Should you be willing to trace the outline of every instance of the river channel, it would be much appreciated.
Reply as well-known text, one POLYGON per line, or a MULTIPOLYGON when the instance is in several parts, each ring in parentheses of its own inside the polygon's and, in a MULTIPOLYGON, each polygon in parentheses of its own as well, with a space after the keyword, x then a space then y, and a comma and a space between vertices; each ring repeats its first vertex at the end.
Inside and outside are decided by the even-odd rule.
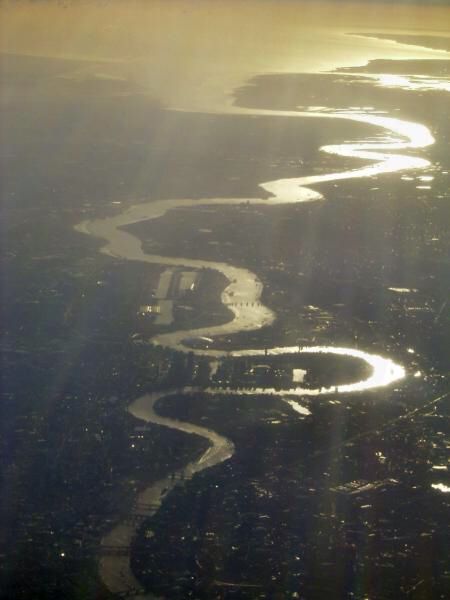
MULTIPOLYGON (((226 324, 158 333, 147 342, 182 352, 191 352, 217 361, 224 357, 276 355, 299 353, 314 353, 349 356, 363 361, 369 368, 370 375, 365 379, 327 388, 312 389, 293 384, 293 388, 281 390, 269 388, 248 389, 210 388, 201 392, 212 394, 265 394, 276 395, 291 407, 292 418, 305 418, 311 412, 300 402, 302 398, 333 393, 350 393, 389 385, 405 377, 405 369, 389 358, 349 347, 319 346, 283 347, 226 351, 214 348, 214 338, 220 335, 230 335, 271 326, 277 315, 261 302, 263 286, 257 275, 249 270, 222 262, 148 254, 143 251, 140 240, 123 228, 128 225, 160 218, 170 210, 203 206, 226 206, 246 204, 268 206, 324 201, 324 197, 310 186, 324 182, 367 177, 400 171, 424 169, 430 165, 426 159, 407 154, 409 150, 424 148, 435 142, 427 126, 378 114, 374 112, 317 110, 287 111, 245 109, 226 104, 215 113, 289 118, 344 119, 372 125, 378 137, 365 141, 325 146, 320 149, 325 153, 365 160, 364 166, 341 172, 261 182, 260 187, 271 196, 267 198, 220 198, 154 200, 129 207, 120 214, 82 222, 76 226, 76 230, 105 241, 100 252, 119 259, 195 269, 212 269, 221 273, 229 282, 221 294, 221 300, 233 316, 226 324), (192 347, 192 339, 211 339, 207 347, 192 347)), ((143 520, 155 514, 171 489, 200 471, 231 458, 234 450, 233 443, 211 430, 192 424, 160 416, 155 409, 155 403, 174 393, 188 395, 197 393, 195 387, 142 396, 130 404, 128 412, 143 421, 207 438, 210 446, 201 457, 140 493, 129 519, 120 523, 102 539, 103 552, 100 562, 100 576, 113 593, 126 593, 136 597, 147 597, 130 569, 130 544, 143 520)))

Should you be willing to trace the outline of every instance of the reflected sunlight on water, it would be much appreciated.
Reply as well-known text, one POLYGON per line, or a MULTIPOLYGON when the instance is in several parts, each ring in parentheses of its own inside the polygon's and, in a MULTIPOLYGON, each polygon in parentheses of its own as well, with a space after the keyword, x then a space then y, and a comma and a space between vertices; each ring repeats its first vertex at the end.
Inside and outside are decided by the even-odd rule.
MULTIPOLYGON (((144 86, 148 93, 167 104, 188 107, 210 107, 223 102, 223 95, 257 74, 276 72, 311 72, 361 64, 373 58, 442 58, 442 52, 393 43, 389 41, 359 36, 344 36, 349 31, 366 31, 368 22, 372 30, 382 31, 388 22, 391 31, 426 27, 428 31, 441 30, 449 13, 442 7, 417 7, 359 4, 279 0, 275 3, 252 0, 237 3, 226 0, 205 1, 165 0, 114 2, 70 2, 63 4, 45 0, 38 2, 2 3, 0 7, 2 22, 1 51, 97 62, 104 61, 97 66, 86 64, 85 76, 92 77, 98 72, 124 78, 144 86)), ((80 64, 68 65, 68 77, 72 69, 80 74, 80 64)))
POLYGON ((431 484, 431 487, 434 489, 443 493, 450 493, 450 486, 448 486, 442 483, 438 483, 436 484, 431 484))

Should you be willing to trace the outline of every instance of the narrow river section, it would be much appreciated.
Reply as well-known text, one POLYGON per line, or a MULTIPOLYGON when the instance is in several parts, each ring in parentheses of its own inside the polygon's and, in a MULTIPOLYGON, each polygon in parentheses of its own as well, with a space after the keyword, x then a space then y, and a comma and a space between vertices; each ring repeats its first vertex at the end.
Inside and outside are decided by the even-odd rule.
POLYGON ((187 398, 199 391, 193 386, 147 394, 135 400, 128 408, 129 413, 140 420, 202 437, 210 443, 206 451, 197 459, 190 462, 182 468, 149 486, 139 493, 128 518, 121 521, 101 539, 101 553, 99 567, 100 577, 111 592, 118 594, 128 593, 132 598, 153 599, 152 594, 146 594, 133 574, 130 565, 130 550, 131 544, 141 524, 156 513, 171 490, 176 486, 190 479, 198 472, 227 460, 234 454, 234 445, 230 440, 207 428, 178 420, 160 416, 155 410, 155 404, 161 399, 177 394, 187 398))

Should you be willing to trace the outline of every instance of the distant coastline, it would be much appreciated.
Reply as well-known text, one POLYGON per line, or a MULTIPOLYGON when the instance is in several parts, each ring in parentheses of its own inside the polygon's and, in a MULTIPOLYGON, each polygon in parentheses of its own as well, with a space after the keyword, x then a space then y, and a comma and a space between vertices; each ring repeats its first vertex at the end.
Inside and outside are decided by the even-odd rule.
POLYGON ((413 34, 391 33, 360 33, 356 32, 348 34, 350 35, 375 39, 391 41, 399 44, 408 45, 434 50, 446 52, 450 52, 450 36, 413 34))

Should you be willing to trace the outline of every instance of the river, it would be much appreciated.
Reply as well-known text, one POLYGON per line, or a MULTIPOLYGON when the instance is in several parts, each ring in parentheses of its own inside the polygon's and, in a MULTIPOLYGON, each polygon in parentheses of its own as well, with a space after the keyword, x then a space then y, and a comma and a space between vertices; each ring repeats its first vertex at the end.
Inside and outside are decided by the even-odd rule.
MULTIPOLYGON (((326 388, 310 389, 299 385, 283 390, 268 388, 249 389, 209 388, 201 392, 211 394, 263 394, 276 395, 290 407, 292 418, 308 418, 311 410, 299 401, 303 398, 333 393, 350 393, 390 385, 405 377, 405 368, 386 357, 350 347, 318 346, 261 348, 230 351, 207 347, 192 347, 192 339, 210 338, 214 347, 214 337, 259 329, 272 325, 277 315, 261 302, 263 286, 257 275, 249 270, 222 262, 148 254, 143 251, 140 240, 122 228, 139 222, 159 219, 170 210, 203 206, 228 206, 245 204, 268 206, 324 201, 324 197, 310 186, 324 182, 361 178, 407 170, 419 170, 429 166, 427 159, 408 154, 409 150, 424 148, 434 143, 433 136, 424 125, 382 115, 372 111, 341 111, 321 110, 285 111, 244 109, 225 102, 221 108, 201 112, 287 118, 346 119, 371 125, 379 136, 374 140, 325 146, 320 149, 325 153, 365 160, 365 166, 341 172, 261 182, 260 187, 270 194, 269 198, 219 198, 154 200, 131 206, 119 214, 78 224, 76 230, 105 241, 100 252, 119 259, 195 269, 212 269, 221 273, 229 282, 221 294, 221 300, 233 317, 225 324, 159 333, 147 341, 151 344, 207 357, 216 362, 225 357, 276 355, 299 353, 315 353, 347 356, 361 360, 369 367, 370 375, 364 379, 326 388)), ((210 429, 160 416, 155 409, 155 403, 174 393, 188 395, 198 393, 194 387, 143 396, 130 403, 129 412, 142 421, 201 436, 211 444, 206 452, 183 468, 150 486, 139 494, 129 519, 120 523, 103 538, 100 576, 113 593, 129 593, 135 597, 147 597, 130 569, 129 547, 142 521, 156 513, 170 489, 201 471, 231 458, 234 450, 233 443, 210 429)))

